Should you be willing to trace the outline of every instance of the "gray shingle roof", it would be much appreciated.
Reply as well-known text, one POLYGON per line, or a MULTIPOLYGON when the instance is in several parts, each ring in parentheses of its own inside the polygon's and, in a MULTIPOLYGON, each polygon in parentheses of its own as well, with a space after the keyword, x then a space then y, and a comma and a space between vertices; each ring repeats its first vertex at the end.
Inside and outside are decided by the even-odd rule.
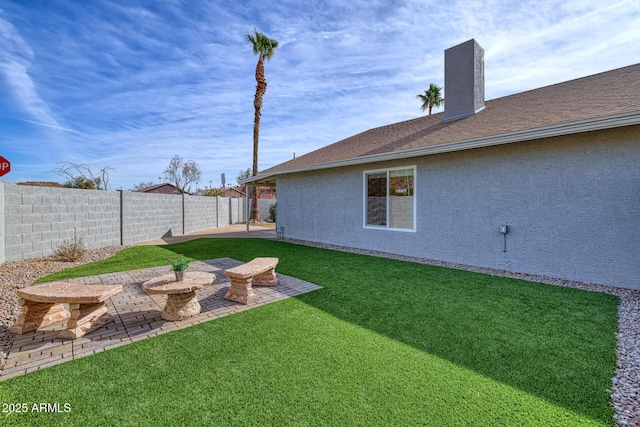
POLYGON ((487 141, 486 145, 514 142, 544 137, 640 123, 640 64, 626 67, 488 101, 485 109, 470 117, 443 123, 444 112, 372 129, 337 142, 263 171, 255 179, 265 178, 284 173, 338 166, 342 163, 363 163, 397 157, 398 158, 429 154, 426 150, 444 148, 456 145, 456 149, 475 148, 478 142, 487 141))

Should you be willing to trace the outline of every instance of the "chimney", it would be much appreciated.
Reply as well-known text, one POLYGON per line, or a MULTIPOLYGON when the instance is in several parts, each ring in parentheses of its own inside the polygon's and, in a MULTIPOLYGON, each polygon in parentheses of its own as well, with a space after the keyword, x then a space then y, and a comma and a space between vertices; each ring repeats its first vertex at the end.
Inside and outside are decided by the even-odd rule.
POLYGON ((472 39, 458 45, 445 50, 445 77, 444 81, 445 101, 444 121, 452 121, 473 115, 485 108, 484 99, 484 50, 475 40, 472 39))

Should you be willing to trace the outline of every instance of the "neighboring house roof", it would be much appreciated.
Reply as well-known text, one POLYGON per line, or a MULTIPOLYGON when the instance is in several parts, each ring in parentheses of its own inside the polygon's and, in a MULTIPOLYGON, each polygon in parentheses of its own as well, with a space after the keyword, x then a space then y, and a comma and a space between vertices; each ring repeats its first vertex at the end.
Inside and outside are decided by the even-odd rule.
POLYGON ((240 187, 233 187, 225 189, 225 196, 228 197, 245 197, 244 186, 240 187))
POLYGON ((372 129, 270 168, 246 181, 256 183, 273 183, 277 175, 297 172, 427 155, 535 139, 631 125, 640 124, 640 64, 626 67, 492 100, 485 102, 485 109, 472 116, 443 123, 444 112, 372 129))
POLYGON ((165 183, 143 188, 140 192, 150 193, 171 194, 182 194, 180 190, 174 185, 169 183, 165 183))
MULTIPOLYGON (((272 187, 268 186, 257 186, 258 192, 258 199, 275 199, 276 197, 272 187)), ((236 187, 228 188, 225 191, 225 195, 228 197, 242 197, 240 198, 246 197, 245 186, 236 187)))
POLYGON ((62 184, 55 182, 44 182, 32 181, 28 181, 26 182, 18 182, 17 185, 27 185, 32 186, 51 187, 60 188, 64 188, 66 187, 62 184))

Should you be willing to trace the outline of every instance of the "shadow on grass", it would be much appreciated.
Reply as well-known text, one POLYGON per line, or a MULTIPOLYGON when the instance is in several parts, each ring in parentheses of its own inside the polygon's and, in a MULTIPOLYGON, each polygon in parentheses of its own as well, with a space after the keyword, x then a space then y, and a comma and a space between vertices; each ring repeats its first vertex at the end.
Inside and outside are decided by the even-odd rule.
MULTIPOLYGON (((274 241, 246 239, 199 239, 179 244, 148 248, 148 259, 137 261, 136 266, 163 262, 168 253, 180 253, 193 259, 228 257, 246 261, 259 256, 275 256, 280 258, 278 272, 321 285, 325 289, 295 297, 303 302, 348 322, 365 328, 434 355, 603 423, 610 425, 613 413, 608 393, 615 368, 618 297, 444 268, 320 249, 274 241)), ((116 257, 103 265, 114 271, 132 265, 125 252, 122 264, 116 257)), ((87 266, 74 273, 78 275, 95 274, 87 266)))
MULTIPOLYGON (((404 343, 545 399, 577 413, 609 423, 613 414, 608 393, 615 368, 618 297, 614 296, 462 271, 270 241, 258 240, 243 243, 230 240, 215 245, 227 255, 247 261, 256 256, 276 256, 281 259, 277 271, 324 286, 322 291, 301 295, 298 299, 342 319, 404 343)), ((186 244, 171 249, 194 257, 211 258, 213 254, 197 251, 202 242, 195 242, 192 248, 186 244)))

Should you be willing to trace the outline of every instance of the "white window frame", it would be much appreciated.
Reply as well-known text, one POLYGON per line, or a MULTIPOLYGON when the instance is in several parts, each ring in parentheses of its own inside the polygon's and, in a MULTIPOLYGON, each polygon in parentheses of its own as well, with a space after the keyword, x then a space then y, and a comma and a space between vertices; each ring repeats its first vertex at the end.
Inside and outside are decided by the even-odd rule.
POLYGON ((417 226, 417 191, 416 187, 417 179, 417 169, 416 165, 406 166, 369 170, 363 171, 363 228, 367 229, 382 230, 408 232, 416 232, 417 226), (389 207, 390 205, 390 197, 389 192, 390 188, 390 172, 398 170, 406 170, 410 168, 413 172, 413 228, 398 228, 390 227, 390 217, 389 219, 390 211, 389 207), (387 197, 386 222, 385 226, 367 224, 368 194, 368 189, 367 174, 386 172, 387 176, 387 180, 386 197, 387 197))

